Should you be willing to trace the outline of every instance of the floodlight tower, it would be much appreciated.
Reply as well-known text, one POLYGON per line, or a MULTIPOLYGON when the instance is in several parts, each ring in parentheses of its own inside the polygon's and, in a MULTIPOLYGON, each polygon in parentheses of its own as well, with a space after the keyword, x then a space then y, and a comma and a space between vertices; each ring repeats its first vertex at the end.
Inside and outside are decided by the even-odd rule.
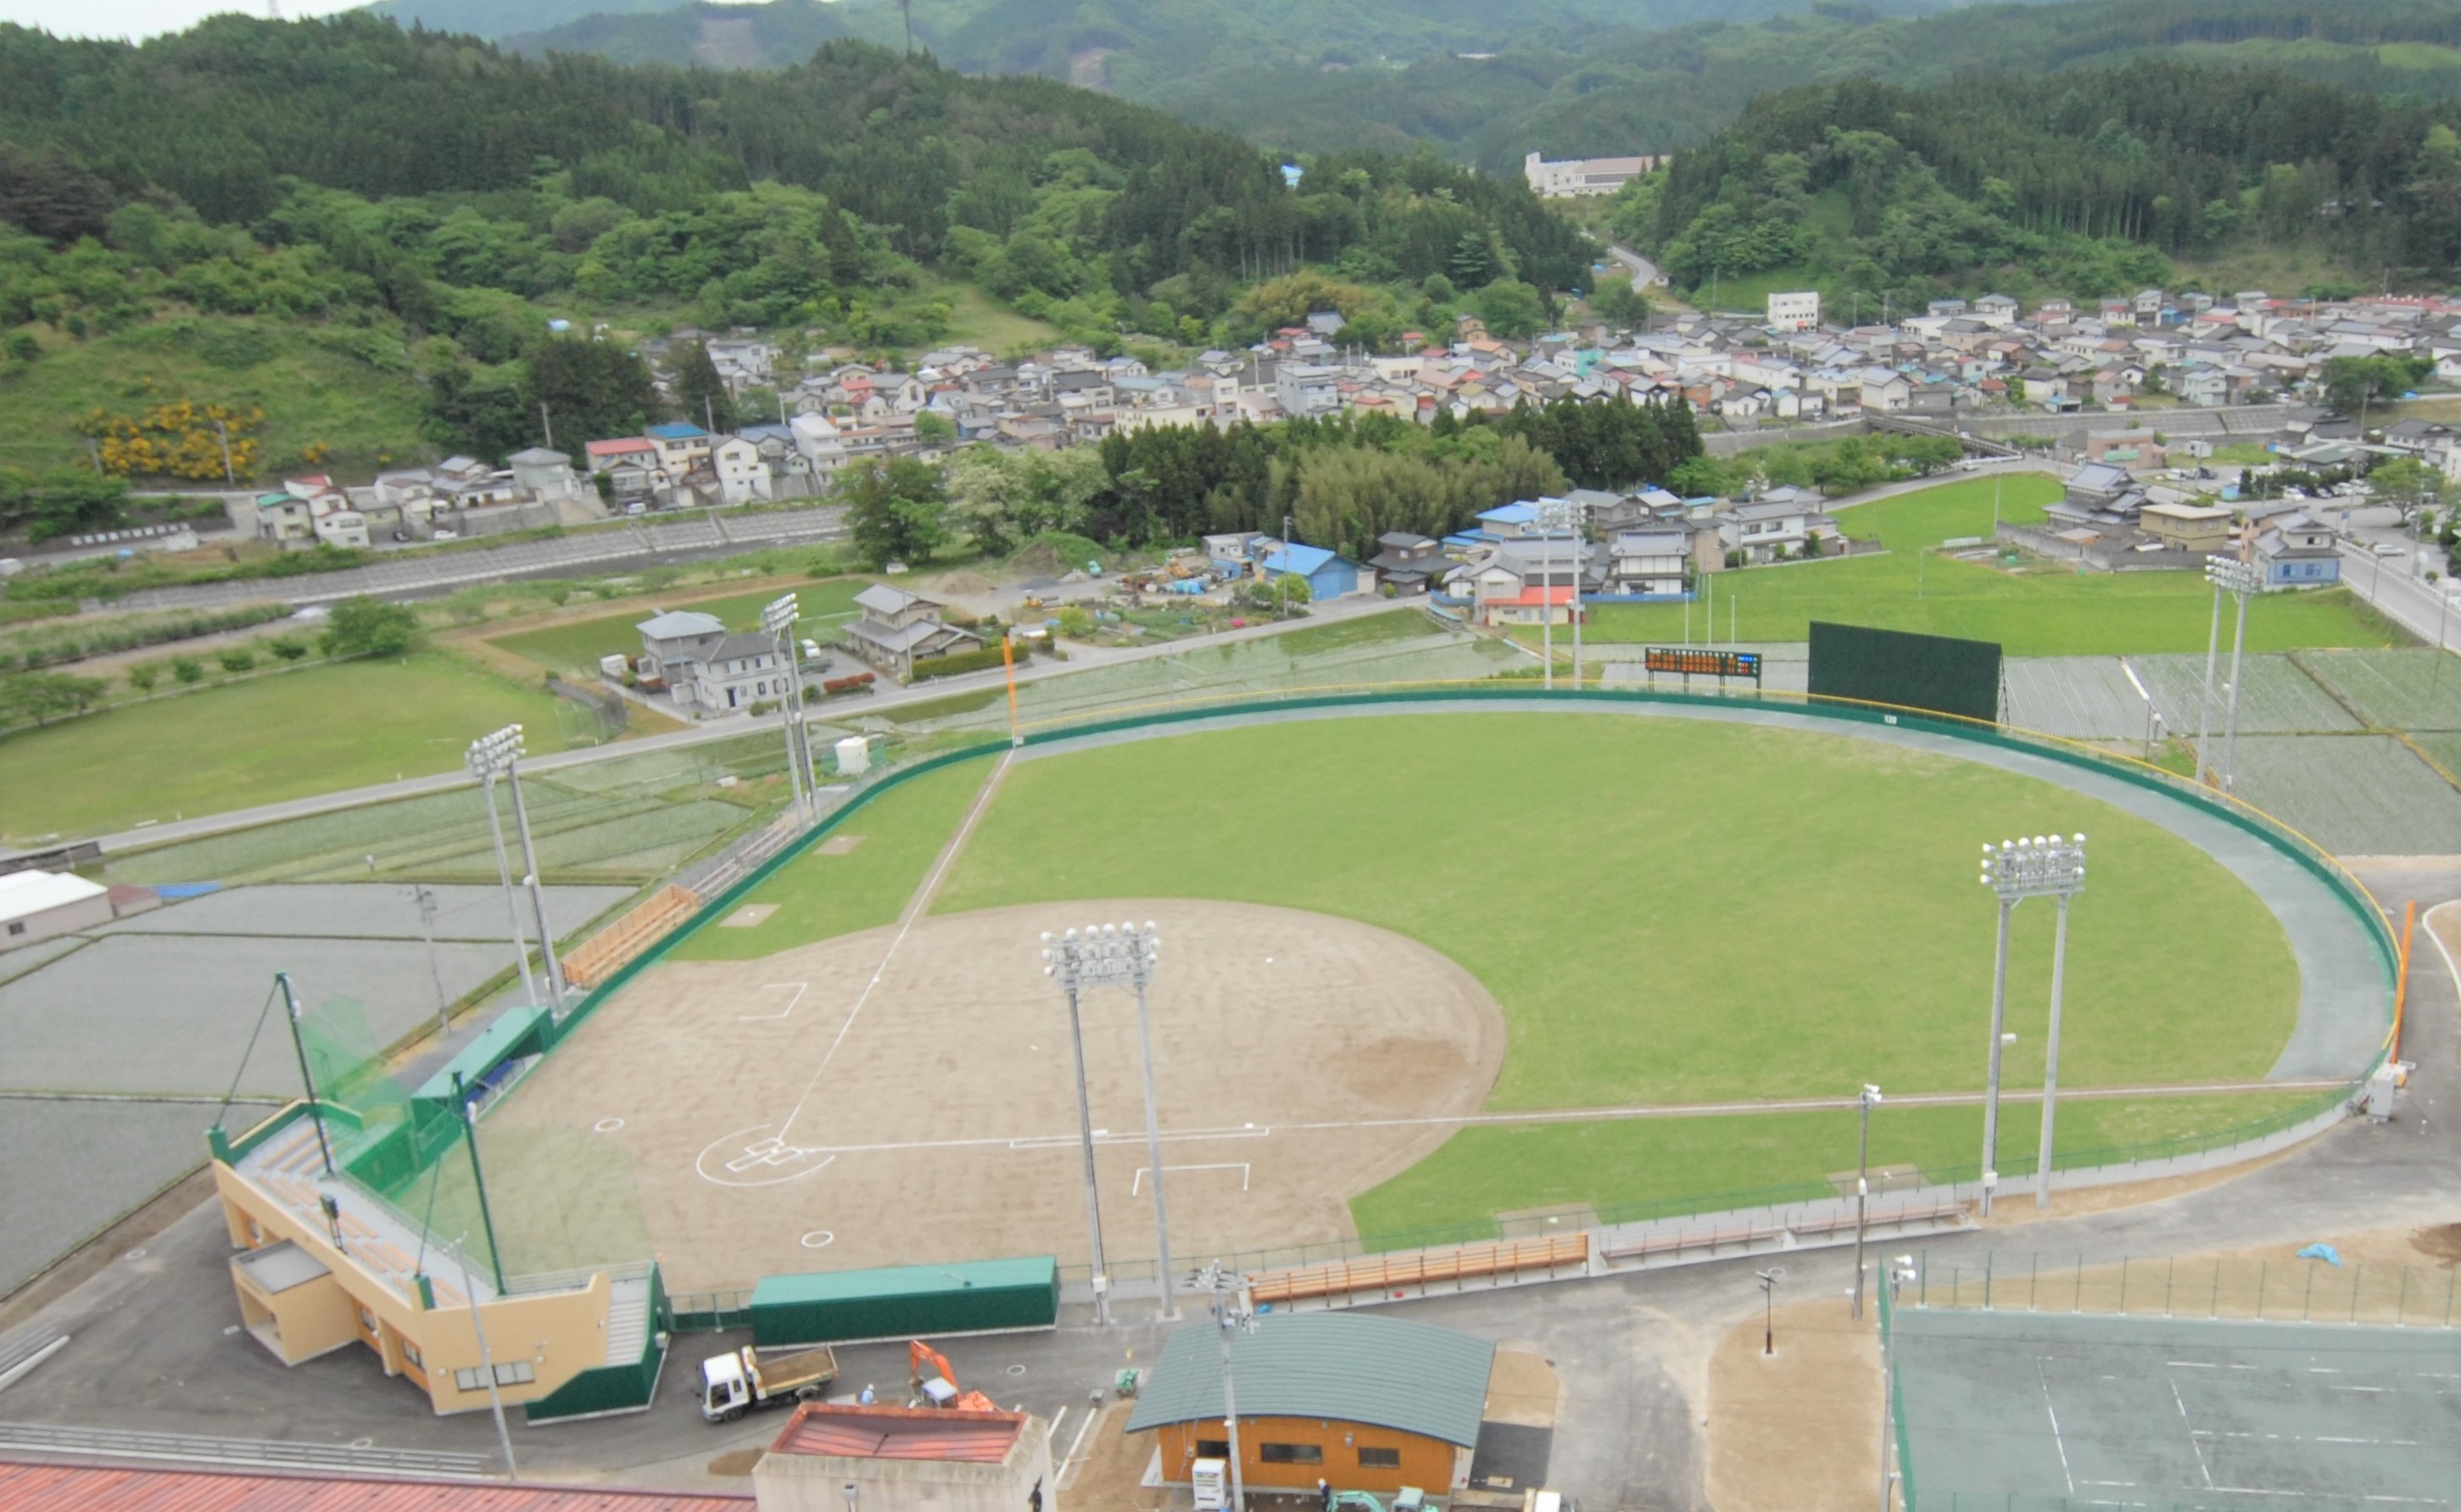
POLYGON ((482 784, 482 798, 506 904, 519 971, 527 1004, 535 1009, 539 1004, 539 996, 529 963, 527 947, 494 793, 497 779, 512 771, 511 752, 519 750, 521 726, 514 724, 473 742, 464 756, 467 769, 482 784))
POLYGON ((2037 1174, 2037 1206, 2048 1207, 2059 1044, 2069 901, 2084 888, 2086 868, 2085 835, 2069 837, 2043 836, 1984 844, 1980 883, 1996 891, 2000 906, 1982 1166, 1981 1215, 1989 1217, 1997 1178, 1996 1166, 1998 1113, 2002 1054, 2008 1037, 2003 1033, 2010 916, 2015 906, 2028 897, 2056 897, 2059 905, 2052 979, 2042 1137, 2037 1174))
MULTIPOLYGON (((1580 580, 1585 564, 1585 543, 1581 535, 1585 512, 1577 501, 1568 499, 1543 498, 1537 503, 1538 520, 1547 532, 1550 562, 1552 556, 1556 530, 1561 530, 1571 539, 1573 550, 1573 580, 1567 606, 1573 639, 1573 685, 1576 691, 1581 685, 1580 580)), ((1552 688, 1552 635, 1546 657, 1546 687, 1552 688)), ((1552 627, 1552 605, 1541 604, 1547 625, 1552 627)))
POLYGON ((1863 1313, 1864 1279, 1865 1267, 1864 1256, 1868 1212, 1869 1178, 1869 1137, 1872 1109, 1883 1100, 1879 1086, 1866 1084, 1859 1095, 1860 1118, 1855 1243, 1855 1282, 1851 1316, 1859 1320, 1863 1313))
POLYGON ((812 773, 805 745, 808 735, 802 724, 800 709, 802 694, 801 674, 797 670, 793 633, 801 618, 798 595, 789 592, 763 607, 760 628, 772 639, 786 673, 785 691, 781 702, 786 758, 796 805, 806 824, 816 818, 816 796, 812 791, 812 773))
MULTIPOLYGON (((1078 1094, 1084 1137, 1089 1213, 1095 1214, 1094 1248, 1097 1274, 1102 1273, 1101 1246, 1080 1013, 1081 996, 1085 990, 1108 985, 1132 988, 1137 999, 1148 1158, 1153 1189, 1162 1320, 1177 1318, 1167 1220, 1147 995, 1158 958, 1159 938, 1153 922, 1143 924, 1105 925, 1042 936, 1045 971, 1059 983, 1069 999, 1073 1033, 1077 1035, 1078 1094)), ((1106 1288, 1097 1288, 1098 1310, 1107 1319, 1106 1288)))
POLYGON ((2249 598, 2264 586, 2260 569, 2233 556, 2208 555, 2205 566, 2206 577, 2215 595, 2199 726, 2197 783, 2204 786, 2211 766, 2206 752, 2218 638, 2221 599, 2225 592, 2235 595, 2237 602, 2221 784, 2226 793, 2235 790, 2236 735, 2240 691, 2241 663, 2249 598))

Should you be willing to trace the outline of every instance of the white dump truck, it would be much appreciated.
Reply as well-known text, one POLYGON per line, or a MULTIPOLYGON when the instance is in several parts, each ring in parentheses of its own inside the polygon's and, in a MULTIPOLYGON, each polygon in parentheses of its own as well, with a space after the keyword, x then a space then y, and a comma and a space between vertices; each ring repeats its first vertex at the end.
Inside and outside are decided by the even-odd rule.
POLYGON ((826 1346, 792 1352, 764 1352, 748 1345, 735 1352, 712 1356, 702 1362, 703 1388, 700 1410, 705 1420, 715 1423, 738 1420, 753 1409, 789 1402, 820 1399, 836 1377, 837 1366, 832 1349, 826 1346))

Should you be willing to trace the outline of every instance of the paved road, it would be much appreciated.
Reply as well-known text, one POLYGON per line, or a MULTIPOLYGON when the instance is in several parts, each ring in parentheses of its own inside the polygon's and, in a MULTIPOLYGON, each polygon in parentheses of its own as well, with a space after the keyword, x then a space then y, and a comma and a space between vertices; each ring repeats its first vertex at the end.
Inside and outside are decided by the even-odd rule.
POLYGON ((1647 295, 1653 287, 1664 283, 1664 277, 1655 263, 1633 250, 1616 244, 1609 244, 1608 250, 1611 257, 1626 266, 1632 272, 1632 286, 1636 292, 1647 295))
POLYGON ((2365 542, 2341 544, 2342 580, 2361 597, 2429 646, 2441 643, 2445 650, 2461 650, 2461 606, 2455 606, 2450 580, 2440 579, 2432 584, 2411 574, 2418 563, 2414 548, 2396 558, 2379 557, 2365 542))
POLYGON ((394 598, 424 597, 467 585, 531 576, 567 575, 637 561, 690 560, 765 546, 811 543, 844 538, 843 506, 828 505, 730 515, 720 512, 652 516, 598 526, 546 540, 433 551, 381 561, 370 565, 289 578, 188 584, 140 590, 88 607, 97 612, 210 608, 273 600, 301 605, 331 603, 361 595, 394 598))
MULTIPOLYGON (((471 785, 465 773, 451 771, 102 835, 97 841, 106 854, 158 845, 288 820, 471 785)), ((1020 685, 1100 667, 1143 661, 1207 645, 1266 638, 1299 628, 1394 609, 1396 604, 1369 594, 1315 605, 1307 617, 1250 626, 1203 638, 1124 648, 1073 647, 1065 663, 1038 659, 1017 671, 1020 685)), ((728 739, 775 727, 775 721, 738 715, 702 722, 684 730, 524 759, 525 772, 546 773, 657 751, 728 739)), ((1002 683, 1003 671, 991 670, 908 688, 895 687, 847 706, 821 706, 808 715, 817 722, 845 710, 867 715, 1002 683)))

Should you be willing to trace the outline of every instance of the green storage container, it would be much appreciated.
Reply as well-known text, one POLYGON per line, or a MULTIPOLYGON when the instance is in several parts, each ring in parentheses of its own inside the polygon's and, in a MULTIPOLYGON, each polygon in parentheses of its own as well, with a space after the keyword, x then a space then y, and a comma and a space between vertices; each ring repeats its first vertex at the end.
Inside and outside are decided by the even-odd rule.
POLYGON ((755 1342, 763 1348, 1055 1327, 1058 1313, 1059 1281, 1056 1257, 1046 1256, 765 1277, 755 1287, 749 1311, 755 1342))

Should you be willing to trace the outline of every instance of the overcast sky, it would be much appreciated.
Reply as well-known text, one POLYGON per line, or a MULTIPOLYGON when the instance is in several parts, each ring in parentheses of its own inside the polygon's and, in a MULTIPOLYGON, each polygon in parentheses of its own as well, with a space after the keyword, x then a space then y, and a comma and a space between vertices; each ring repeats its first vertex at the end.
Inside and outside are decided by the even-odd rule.
MULTIPOLYGON (((66 36, 142 38, 162 32, 183 30, 207 15, 237 10, 264 14, 265 0, 246 4, 225 0, 0 0, 0 20, 39 28, 66 36)), ((278 0, 284 16, 294 18, 331 13, 356 5, 360 0, 278 0)))

